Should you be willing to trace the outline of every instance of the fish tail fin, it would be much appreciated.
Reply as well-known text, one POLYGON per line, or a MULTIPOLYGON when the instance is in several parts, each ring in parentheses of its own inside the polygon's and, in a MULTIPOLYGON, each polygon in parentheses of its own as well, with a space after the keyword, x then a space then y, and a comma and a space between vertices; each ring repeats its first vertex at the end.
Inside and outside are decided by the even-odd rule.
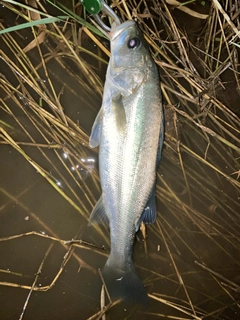
POLYGON ((112 300, 120 299, 126 302, 142 304, 146 305, 148 301, 148 297, 144 286, 142 282, 138 276, 135 269, 133 263, 129 271, 121 271, 115 268, 117 267, 112 267, 108 260, 103 270, 102 274, 107 288, 112 300))

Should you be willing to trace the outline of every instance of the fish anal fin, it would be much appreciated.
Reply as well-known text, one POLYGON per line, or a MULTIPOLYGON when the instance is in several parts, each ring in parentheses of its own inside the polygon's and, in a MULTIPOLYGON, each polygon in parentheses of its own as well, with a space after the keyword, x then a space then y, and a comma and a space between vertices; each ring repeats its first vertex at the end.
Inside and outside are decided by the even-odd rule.
POLYGON ((100 197, 100 198, 93 209, 91 213, 88 225, 97 224, 102 224, 108 226, 109 224, 109 219, 106 212, 103 202, 102 197, 100 197))

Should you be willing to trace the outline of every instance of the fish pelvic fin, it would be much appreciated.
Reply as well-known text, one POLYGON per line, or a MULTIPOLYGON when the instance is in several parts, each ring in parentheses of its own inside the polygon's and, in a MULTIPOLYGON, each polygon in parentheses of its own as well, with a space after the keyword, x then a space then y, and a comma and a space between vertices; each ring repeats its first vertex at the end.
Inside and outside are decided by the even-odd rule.
POLYGON ((103 277, 108 291, 112 300, 120 299, 125 302, 130 304, 134 304, 136 303, 142 305, 147 305, 148 301, 148 296, 145 288, 142 282, 138 276, 135 269, 133 263, 129 271, 122 271, 115 268, 110 265, 108 260, 102 272, 103 277))

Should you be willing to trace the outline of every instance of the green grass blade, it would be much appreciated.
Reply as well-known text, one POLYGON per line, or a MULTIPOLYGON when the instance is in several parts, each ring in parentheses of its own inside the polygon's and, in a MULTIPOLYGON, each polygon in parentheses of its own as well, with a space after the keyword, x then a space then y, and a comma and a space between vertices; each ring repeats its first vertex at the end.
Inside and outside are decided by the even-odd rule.
POLYGON ((0 30, 0 34, 8 33, 14 31, 23 29, 31 27, 38 25, 47 24, 55 22, 62 20, 64 20, 68 18, 68 16, 61 16, 57 17, 50 17, 37 20, 25 23, 11 27, 7 28, 3 30, 0 30))

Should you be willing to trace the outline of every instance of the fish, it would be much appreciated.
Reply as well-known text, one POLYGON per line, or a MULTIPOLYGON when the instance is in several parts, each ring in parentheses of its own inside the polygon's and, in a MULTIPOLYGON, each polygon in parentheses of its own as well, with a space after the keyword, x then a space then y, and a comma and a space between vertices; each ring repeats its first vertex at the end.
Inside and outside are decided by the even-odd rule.
POLYGON ((114 23, 109 34, 110 40, 111 53, 106 75, 103 93, 102 104, 92 128, 89 143, 91 148, 99 147, 99 170, 102 193, 90 216, 90 223, 102 223, 110 226, 110 241, 111 247, 109 256, 102 272, 105 283, 112 299, 120 299, 132 302, 145 303, 148 299, 145 287, 137 274, 133 261, 133 247, 136 233, 142 221, 147 224, 154 223, 157 213, 155 193, 156 183, 156 172, 161 156, 164 135, 162 97, 160 87, 160 80, 157 67, 152 58, 142 33, 135 22, 130 19, 118 25, 114 23))

